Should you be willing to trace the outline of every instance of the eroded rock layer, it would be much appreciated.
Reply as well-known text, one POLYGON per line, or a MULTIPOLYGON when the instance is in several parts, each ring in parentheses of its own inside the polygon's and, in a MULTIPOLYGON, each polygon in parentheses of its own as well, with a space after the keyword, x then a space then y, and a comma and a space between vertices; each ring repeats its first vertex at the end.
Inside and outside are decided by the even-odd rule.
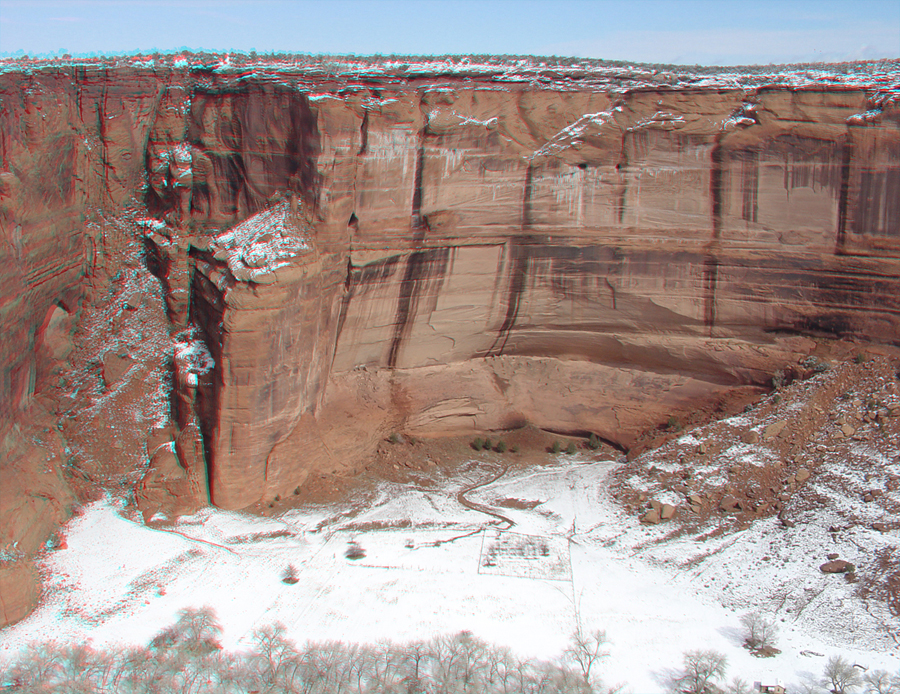
POLYGON ((761 82, 727 78, 672 80, 594 73, 540 75, 511 69, 487 73, 322 73, 301 68, 210 69, 71 66, 0 73, 0 168, 4 246, 2 313, 9 338, 2 343, 5 427, 17 419, 34 391, 42 336, 99 293, 100 277, 116 278, 116 245, 142 238, 144 263, 160 280, 172 335, 172 424, 158 468, 184 467, 186 495, 236 509, 295 488, 310 471, 340 471, 360 465, 378 440, 396 430, 424 436, 515 427, 527 423, 566 433, 594 433, 626 449, 661 421, 767 386, 773 372, 812 352, 816 334, 896 342, 900 333, 900 112, 897 64, 887 62, 879 72, 800 77, 786 73, 761 82))

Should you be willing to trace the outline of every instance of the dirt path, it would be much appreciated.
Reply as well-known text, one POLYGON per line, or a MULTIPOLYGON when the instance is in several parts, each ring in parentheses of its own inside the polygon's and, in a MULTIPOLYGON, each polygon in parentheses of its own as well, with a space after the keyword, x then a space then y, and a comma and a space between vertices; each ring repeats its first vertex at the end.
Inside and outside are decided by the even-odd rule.
POLYGON ((463 489, 457 493, 456 498, 459 503, 468 509, 491 516, 507 524, 506 531, 515 526, 515 522, 509 518, 495 511, 488 507, 469 500, 466 495, 475 490, 493 483, 500 479, 508 471, 509 465, 503 467, 499 473, 491 478, 477 482, 474 484, 463 489))

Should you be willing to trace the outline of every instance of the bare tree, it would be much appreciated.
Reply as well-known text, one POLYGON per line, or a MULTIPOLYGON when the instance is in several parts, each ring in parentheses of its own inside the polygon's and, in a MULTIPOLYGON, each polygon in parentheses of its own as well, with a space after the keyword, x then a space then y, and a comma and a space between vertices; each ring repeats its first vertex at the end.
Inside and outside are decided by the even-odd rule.
POLYGON ((827 662, 820 683, 824 687, 833 694, 847 694, 861 685, 861 677, 857 668, 840 656, 831 656, 827 662))
POLYGON ((865 674, 864 679, 867 694, 900 694, 900 672, 897 676, 893 676, 885 670, 875 670, 865 674))
POLYGON ((752 690, 751 686, 746 681, 736 675, 729 682, 726 691, 730 694, 751 694, 752 690))
POLYGON ((600 659, 609 655, 608 651, 603 650, 603 646, 608 642, 605 631, 595 630, 587 634, 579 627, 571 637, 569 645, 564 652, 564 657, 574 662, 580 669, 585 682, 590 682, 592 668, 600 659))
POLYGON ((402 651, 389 642, 381 641, 374 647, 369 649, 369 686, 371 690, 386 694, 401 690, 399 686, 401 662, 403 658, 402 651))
POLYGON ((58 681, 63 669, 61 654, 54 644, 30 644, 22 656, 10 665, 6 673, 6 680, 23 691, 48 691, 54 682, 58 681))
POLYGON ((221 648, 219 641, 222 629, 212 608, 208 607, 200 608, 185 608, 179 611, 177 620, 175 624, 162 630, 151 642, 151 648, 159 652, 174 648, 184 655, 191 657, 198 657, 221 648))
POLYGON ((491 646, 466 631, 400 647, 386 641, 373 646, 345 645, 338 642, 308 644, 299 652, 280 623, 256 630, 250 653, 227 654, 217 645, 220 628, 211 609, 181 611, 177 623, 157 634, 150 648, 95 651, 84 645, 69 646, 37 645, 6 668, 0 682, 34 694, 92 694, 100 691, 115 694, 236 694, 250 691, 277 694, 594 694, 592 665, 602 655, 599 646, 605 639, 601 631, 575 642, 569 655, 554 662, 519 661, 507 648, 491 646))
POLYGON ((744 643, 748 649, 755 650, 774 647, 778 631, 777 626, 774 621, 766 618, 758 612, 751 612, 741 616, 740 621, 745 629, 745 636, 744 643))
POLYGON ((275 685, 283 683, 285 679, 285 671, 296 652, 293 642, 287 638, 285 626, 279 622, 271 626, 267 626, 257 629, 253 633, 253 637, 255 661, 264 682, 270 685, 275 685))
POLYGON ((499 694, 510 694, 518 690, 515 684, 516 680, 516 660, 509 649, 504 647, 489 647, 486 652, 486 667, 485 676, 486 684, 490 691, 499 694))
POLYGON ((727 670, 727 659, 725 655, 713 650, 687 651, 683 656, 683 668, 680 674, 676 675, 670 683, 673 694, 719 694, 722 690, 718 683, 725 678, 727 670))
POLYGON ((463 631, 454 635, 438 637, 432 640, 432 661, 435 666, 434 678, 437 692, 445 694, 458 691, 463 692, 478 691, 478 684, 485 664, 481 658, 487 645, 468 631, 463 631))

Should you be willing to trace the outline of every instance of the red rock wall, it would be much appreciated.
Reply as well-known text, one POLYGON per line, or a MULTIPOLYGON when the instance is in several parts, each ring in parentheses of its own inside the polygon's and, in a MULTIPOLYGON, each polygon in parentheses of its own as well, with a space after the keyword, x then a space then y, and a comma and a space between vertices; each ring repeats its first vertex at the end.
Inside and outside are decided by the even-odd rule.
POLYGON ((172 330, 194 325, 217 363, 193 385, 177 380, 181 400, 196 409, 214 503, 234 509, 295 487, 309 471, 353 468, 387 432, 404 429, 421 435, 507 427, 526 422, 565 432, 595 432, 626 447, 658 422, 738 389, 765 386, 771 371, 809 351, 811 342, 784 336, 794 332, 896 341, 900 325, 900 114, 885 85, 801 88, 717 86, 682 88, 456 78, 339 80, 263 69, 247 74, 176 70, 91 70, 69 68, 30 75, 2 74, 3 225, 10 262, 3 267, 3 319, 16 333, 0 352, 11 404, 22 400, 34 368, 29 349, 44 315, 61 296, 76 305, 106 261, 99 217, 157 220, 146 224, 148 264, 164 283, 172 330), (224 247, 223 235, 243 221, 268 219, 290 201, 282 238, 302 238, 305 250, 270 264, 255 245, 224 247))

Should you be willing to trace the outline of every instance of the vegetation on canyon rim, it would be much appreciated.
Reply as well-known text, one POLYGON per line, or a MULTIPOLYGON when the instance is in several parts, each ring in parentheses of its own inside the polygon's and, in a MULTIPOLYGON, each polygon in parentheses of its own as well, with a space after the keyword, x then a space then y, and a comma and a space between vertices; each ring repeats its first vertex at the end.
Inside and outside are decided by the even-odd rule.
MULTIPOLYGON (((35 644, 7 668, 0 682, 5 691, 135 694, 139 692, 192 694, 240 692, 306 694, 349 692, 389 694, 454 694, 464 692, 483 694, 614 694, 625 689, 627 685, 604 686, 596 671, 607 656, 605 631, 576 631, 562 655, 551 661, 517 659, 509 649, 487 643, 466 631, 403 644, 385 641, 372 645, 345 644, 340 642, 308 643, 299 647, 287 637, 285 627, 279 623, 254 630, 248 651, 226 653, 219 642, 223 631, 212 608, 181 609, 176 623, 158 633, 146 647, 96 650, 85 644, 60 646, 53 643, 35 644)), ((751 688, 740 678, 727 679, 727 656, 713 650, 690 650, 684 653, 681 668, 661 675, 669 694, 750 694, 751 688)), ((851 694, 859 689, 868 694, 897 694, 900 690, 900 676, 881 670, 863 673, 840 655, 829 658, 819 679, 807 679, 805 693, 851 694)), ((755 613, 742 620, 747 630, 747 642, 761 643, 772 637, 771 625, 755 613)))

